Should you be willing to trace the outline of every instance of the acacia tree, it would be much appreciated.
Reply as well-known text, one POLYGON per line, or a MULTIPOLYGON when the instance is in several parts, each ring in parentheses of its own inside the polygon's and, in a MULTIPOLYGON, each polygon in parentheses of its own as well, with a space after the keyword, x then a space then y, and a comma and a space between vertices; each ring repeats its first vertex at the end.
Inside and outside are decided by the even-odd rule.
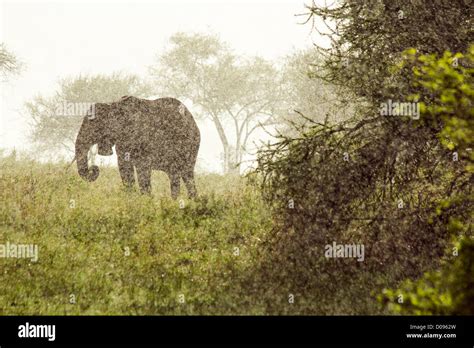
POLYGON ((85 75, 74 78, 66 78, 59 81, 59 87, 55 95, 48 97, 38 96, 25 104, 27 111, 33 119, 31 138, 37 144, 39 152, 50 152, 62 150, 73 153, 75 139, 82 120, 90 104, 98 102, 112 102, 125 95, 148 96, 150 92, 150 87, 142 82, 137 76, 116 73, 111 75, 85 75))
POLYGON ((7 49, 4 43, 0 43, 0 74, 4 79, 8 76, 19 72, 21 65, 16 56, 7 49))
POLYGON ((345 0, 321 5, 315 2, 307 7, 310 12, 310 19, 322 19, 314 22, 313 29, 330 41, 331 46, 315 45, 322 59, 314 63, 321 62, 318 77, 342 87, 358 96, 378 105, 388 97, 396 99, 405 99, 410 85, 410 74, 394 74, 394 65, 403 60, 403 50, 413 46, 421 53, 441 53, 447 50, 454 52, 466 52, 470 39, 474 34, 473 16, 466 0, 442 0, 435 2, 404 0, 381 0, 367 1, 345 0))
MULTIPOLYGON (((457 73, 447 74, 448 90, 440 95, 415 82, 414 73, 421 73, 409 64, 404 64, 406 54, 413 50, 429 56, 442 56, 446 50, 465 54, 474 31, 467 2, 462 0, 430 2, 399 0, 346 0, 332 3, 328 6, 314 4, 308 7, 311 18, 323 19, 327 25, 318 29, 330 39, 331 47, 317 47, 323 57, 316 76, 346 90, 349 97, 358 102, 352 119, 334 125, 316 124, 309 130, 293 138, 285 137, 260 153, 259 170, 263 177, 264 196, 275 208, 275 228, 264 242, 267 252, 262 259, 261 274, 265 280, 274 279, 285 294, 297 287, 307 302, 316 294, 347 299, 348 308, 352 311, 353 299, 337 286, 342 283, 363 289, 366 294, 379 285, 373 281, 392 287, 404 278, 418 278, 424 271, 437 268, 449 242, 454 226, 456 235, 472 235, 472 199, 457 199, 465 196, 472 197, 472 173, 466 167, 467 149, 459 139, 468 137, 471 117, 472 101, 456 93, 454 81, 469 85, 471 71, 461 69, 465 61, 446 55, 440 67, 452 64, 457 73), (361 265, 343 261, 327 262, 320 250, 335 240, 349 244, 355 243, 365 245, 370 249, 370 257, 361 265), (415 103, 420 109, 419 115, 387 115, 381 112, 381 105, 390 100, 415 103), (462 133, 449 133, 453 146, 443 146, 444 127, 462 125, 462 133), (449 105, 450 100, 462 104, 458 116, 449 105), (444 112, 443 117, 428 118, 430 109, 444 112)), ((367 297, 363 311, 370 311, 371 299, 367 297)), ((326 313, 340 312, 338 308, 326 309, 326 313)), ((469 94, 469 89, 463 85, 460 90, 469 94)), ((319 303, 331 300, 318 296, 319 303)), ((434 79, 433 86, 441 86, 440 81, 434 79)))
POLYGON ((167 95, 186 99, 193 103, 198 118, 211 120, 215 126, 222 144, 224 157, 224 172, 239 172, 242 158, 247 149, 251 135, 261 126, 275 124, 277 111, 280 106, 282 89, 278 72, 271 63, 259 57, 246 58, 238 56, 224 43, 218 37, 210 35, 177 33, 170 38, 168 49, 158 57, 155 65, 150 68, 150 72, 161 95, 167 95))
POLYGON ((326 124, 333 124, 344 120, 350 117, 353 112, 353 105, 347 97, 347 92, 342 90, 335 85, 324 80, 318 77, 320 70, 321 58, 317 50, 313 46, 311 48, 294 52, 287 56, 282 67, 282 76, 284 95, 285 108, 280 117, 285 121, 280 129, 281 133, 288 135, 297 135, 297 132, 315 123, 326 124))

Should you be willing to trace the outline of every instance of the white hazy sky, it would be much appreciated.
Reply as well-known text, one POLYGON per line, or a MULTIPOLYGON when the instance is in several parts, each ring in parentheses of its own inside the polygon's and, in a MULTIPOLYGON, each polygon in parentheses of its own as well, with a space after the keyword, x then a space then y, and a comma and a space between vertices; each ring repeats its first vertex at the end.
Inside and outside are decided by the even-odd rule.
MULTIPOLYGON (((277 59, 296 49, 309 47, 312 41, 310 24, 300 25, 304 18, 294 15, 306 12, 304 5, 309 0, 273 0, 193 1, 187 0, 155 1, 12 1, 1 0, 0 15, 0 39, 25 65, 22 73, 6 82, 1 82, 1 113, 0 148, 28 149, 29 117, 24 110, 24 103, 39 94, 49 96, 55 92, 58 79, 83 73, 110 73, 120 71, 146 76, 147 68, 154 62, 156 55, 162 51, 171 35, 179 31, 216 33, 238 53, 263 56, 268 59, 277 59)), ((209 170, 216 171, 220 169, 219 158, 221 147, 217 134, 212 125, 200 122, 202 141, 199 157, 202 165, 209 170)))

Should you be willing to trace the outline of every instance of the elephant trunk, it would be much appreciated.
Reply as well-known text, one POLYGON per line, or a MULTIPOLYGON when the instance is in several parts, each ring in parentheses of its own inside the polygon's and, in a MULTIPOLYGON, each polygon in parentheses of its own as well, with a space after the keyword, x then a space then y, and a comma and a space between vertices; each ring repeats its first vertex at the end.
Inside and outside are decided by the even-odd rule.
POLYGON ((75 153, 77 166, 79 175, 85 180, 92 182, 98 178, 99 174, 99 167, 94 165, 89 168, 88 161, 88 153, 90 149, 94 144, 94 142, 88 139, 87 133, 83 124, 80 130, 76 140, 75 147, 75 153))

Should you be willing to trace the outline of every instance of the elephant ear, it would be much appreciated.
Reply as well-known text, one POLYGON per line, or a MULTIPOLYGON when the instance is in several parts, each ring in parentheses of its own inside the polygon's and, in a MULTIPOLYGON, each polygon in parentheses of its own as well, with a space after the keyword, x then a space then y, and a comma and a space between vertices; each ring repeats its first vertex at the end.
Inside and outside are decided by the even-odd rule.
POLYGON ((113 118, 113 115, 111 111, 112 104, 110 103, 96 103, 95 106, 95 118, 97 123, 97 127, 103 127, 108 125, 110 121, 111 118, 113 118))
POLYGON ((105 117, 104 115, 106 112, 108 105, 109 104, 103 103, 96 103, 92 104, 89 110, 86 115, 89 120, 102 119, 105 117))

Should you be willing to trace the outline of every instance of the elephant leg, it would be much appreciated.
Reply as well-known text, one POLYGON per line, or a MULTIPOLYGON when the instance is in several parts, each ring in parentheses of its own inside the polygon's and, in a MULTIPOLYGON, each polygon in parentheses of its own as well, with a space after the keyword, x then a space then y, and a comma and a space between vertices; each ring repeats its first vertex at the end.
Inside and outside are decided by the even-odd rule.
POLYGON ((138 182, 140 189, 142 193, 150 193, 151 191, 151 170, 150 166, 144 165, 138 165, 137 168, 137 172, 138 182))
POLYGON ((178 174, 172 173, 168 173, 170 180, 171 195, 172 199, 176 200, 180 191, 180 177, 178 174))
POLYGON ((194 178, 194 172, 192 171, 183 175, 182 177, 187 189, 189 198, 195 198, 197 194, 194 178))
POLYGON ((117 150, 117 154, 118 164, 120 175, 123 183, 126 187, 130 189, 133 188, 133 187, 135 183, 134 168, 133 164, 129 158, 130 156, 117 150))

